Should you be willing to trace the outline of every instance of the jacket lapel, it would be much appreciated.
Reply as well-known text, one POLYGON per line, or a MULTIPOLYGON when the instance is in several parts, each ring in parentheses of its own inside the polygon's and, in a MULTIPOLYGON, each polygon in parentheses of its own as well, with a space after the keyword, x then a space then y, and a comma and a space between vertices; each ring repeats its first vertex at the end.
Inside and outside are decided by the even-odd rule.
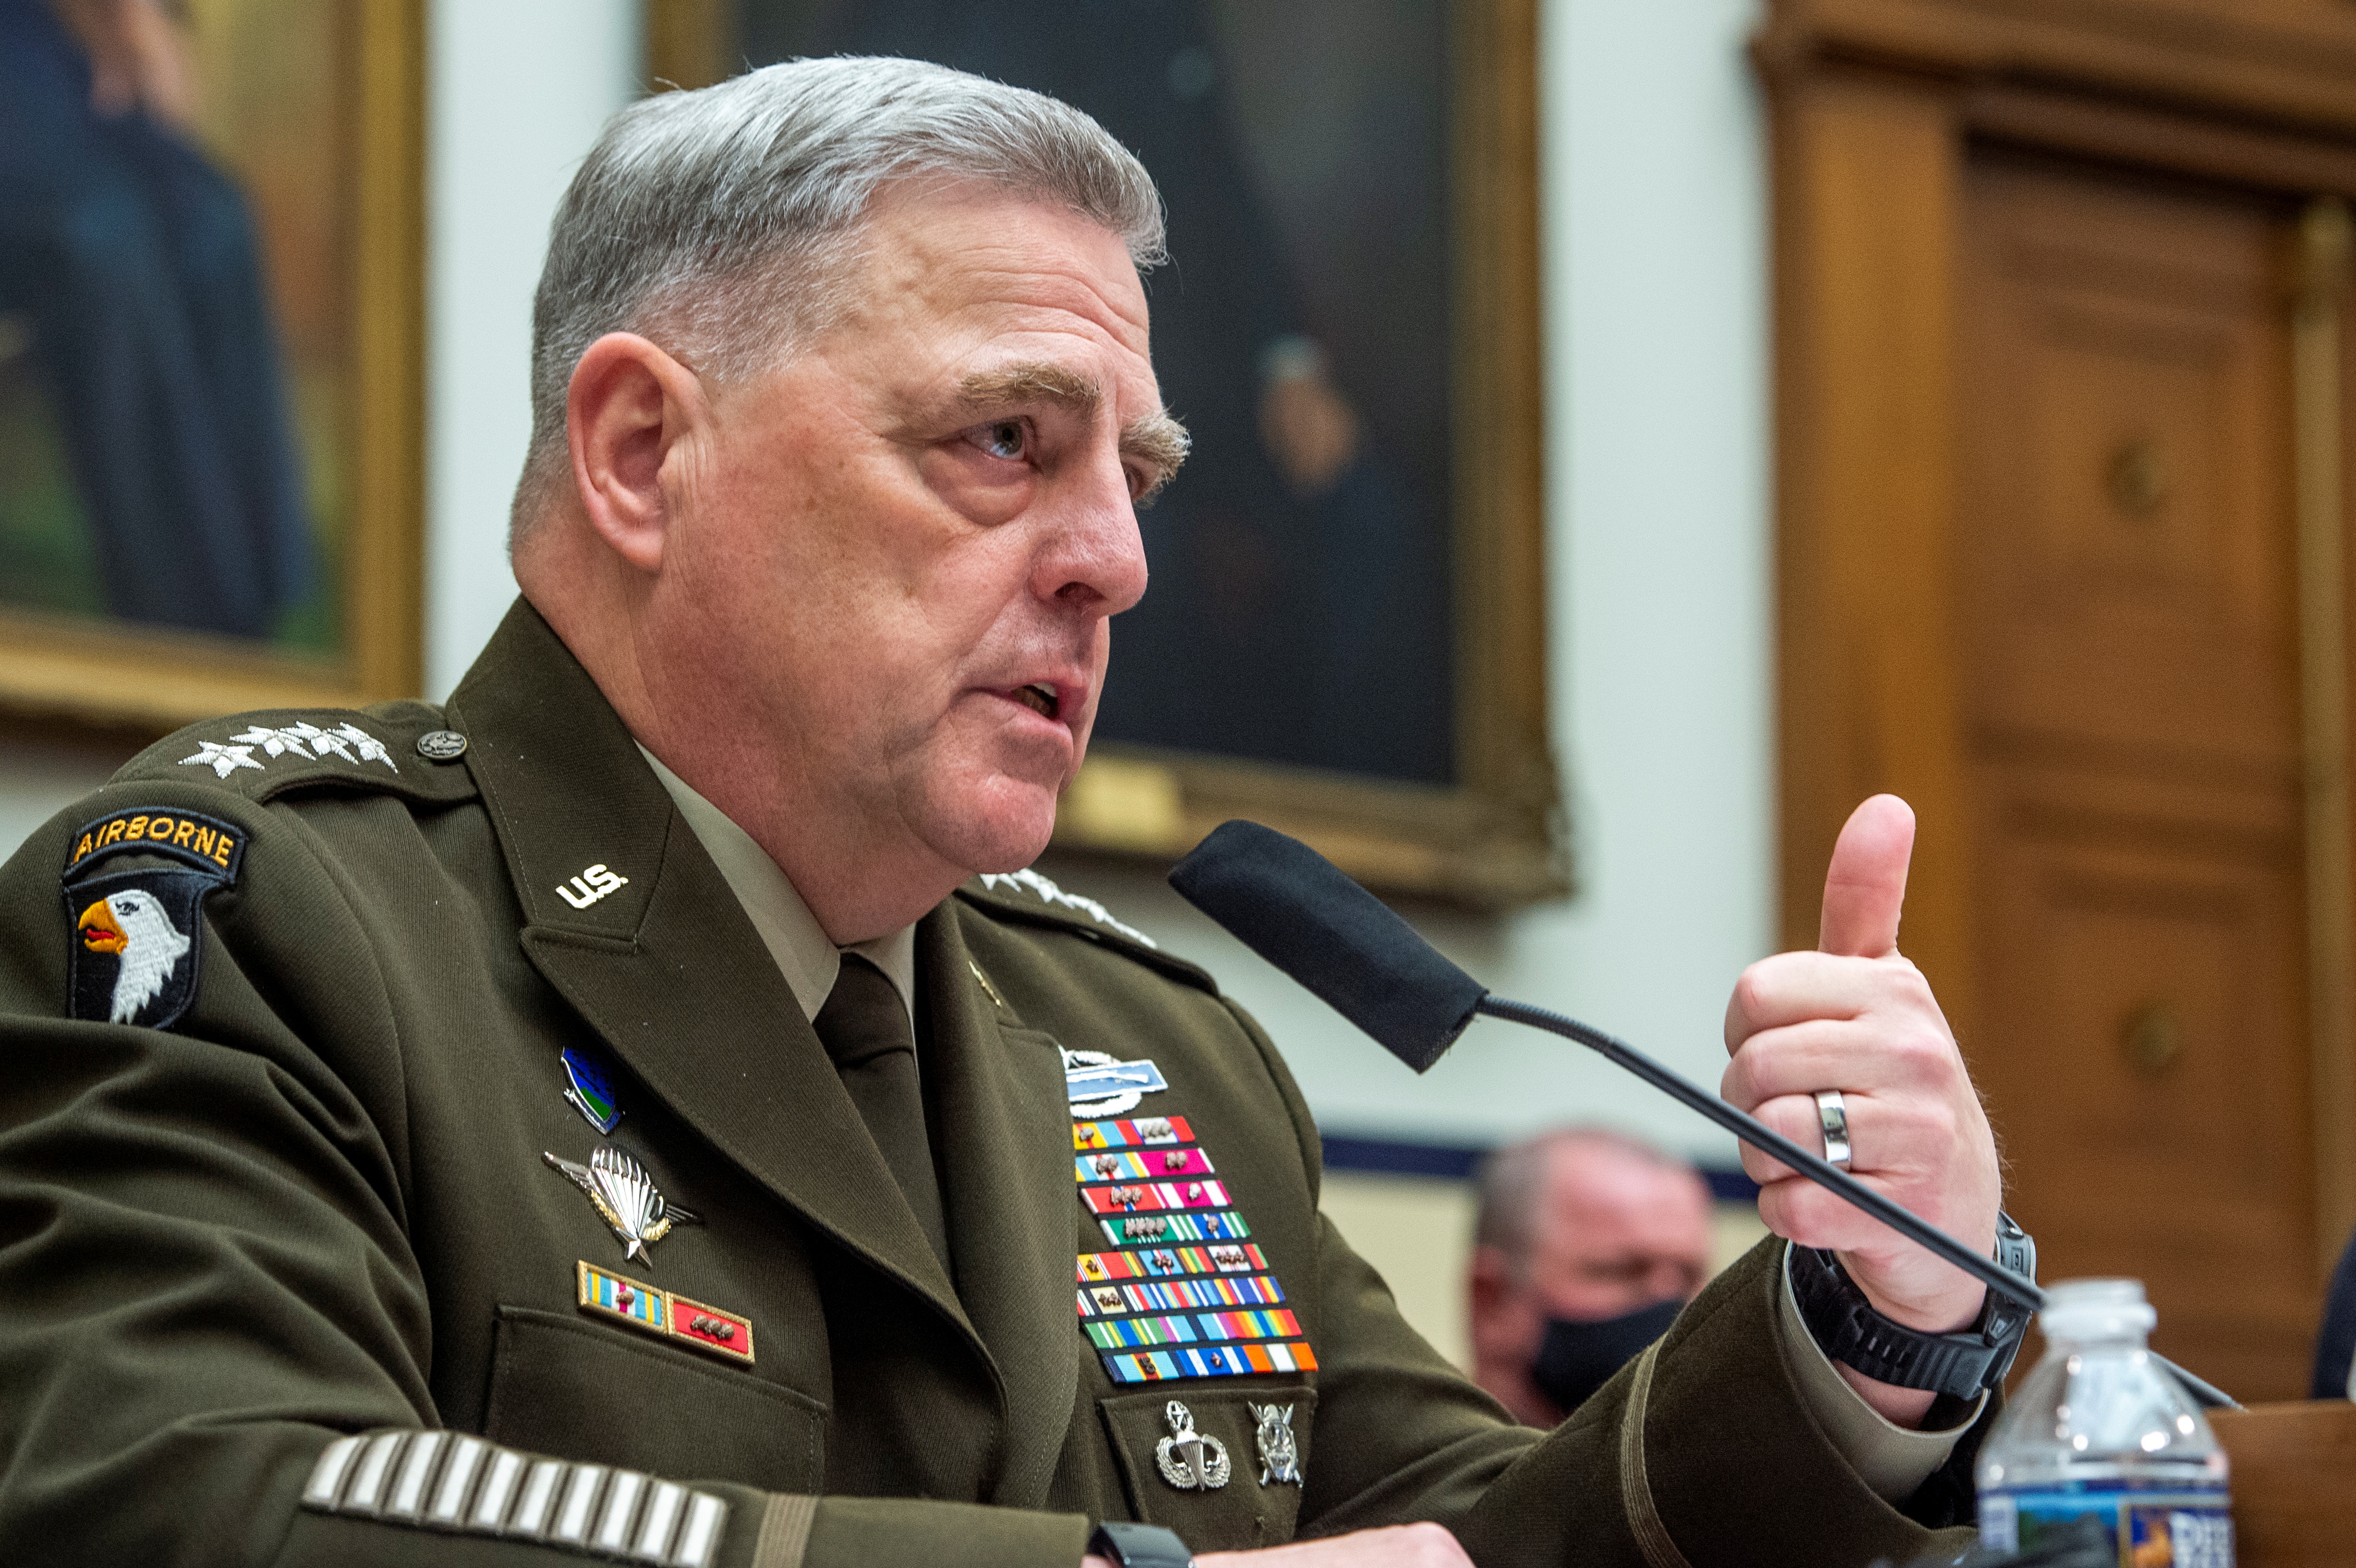
POLYGON ((530 960, 655 1093, 755 1179, 839 1240, 925 1296, 978 1352, 984 1346, 784 979, 734 897, 591 679, 527 602, 519 600, 447 708, 470 742, 466 757, 488 806, 527 922, 520 938, 530 960), (594 865, 626 880, 571 879, 594 865), (607 893, 576 908, 585 890, 603 885, 607 893))
POLYGON ((962 1302, 1001 1373, 1005 1402, 1004 1451, 991 1500, 1001 1506, 1041 1509, 1064 1445, 1076 1386, 1073 1150, 1060 1047, 1055 1038, 1017 1026, 981 989, 951 904, 944 903, 918 925, 919 988, 929 1015, 926 1069, 931 1074, 950 1235, 962 1302))

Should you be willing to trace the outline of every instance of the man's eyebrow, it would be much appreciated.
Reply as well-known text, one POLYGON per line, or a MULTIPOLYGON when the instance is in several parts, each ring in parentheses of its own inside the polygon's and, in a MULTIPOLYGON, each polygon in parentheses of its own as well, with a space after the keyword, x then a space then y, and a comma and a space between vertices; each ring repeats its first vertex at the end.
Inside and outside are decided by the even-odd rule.
MULTIPOLYGON (((955 399, 960 408, 980 413, 1012 403, 1045 403, 1062 405, 1084 416, 1092 416, 1101 405, 1104 394, 1097 382, 1061 365, 1038 361, 971 373, 960 381, 955 399)), ((1124 456, 1142 460, 1151 467, 1151 477, 1138 498, 1141 504, 1147 502, 1175 476, 1191 448, 1191 436, 1181 424, 1162 410, 1130 421, 1120 431, 1119 448, 1124 456)))
POLYGON ((1101 391, 1094 381, 1056 363, 1020 363, 993 371, 974 372, 961 379, 955 399, 959 407, 978 412, 1012 403, 1047 403, 1064 405, 1082 414, 1093 413, 1102 402, 1101 391))
POLYGON ((1191 436, 1183 424, 1165 411, 1158 411, 1131 421, 1121 430, 1119 446, 1124 456, 1141 458, 1152 467, 1151 478, 1136 498, 1138 505, 1147 505, 1171 481, 1191 450, 1191 436))

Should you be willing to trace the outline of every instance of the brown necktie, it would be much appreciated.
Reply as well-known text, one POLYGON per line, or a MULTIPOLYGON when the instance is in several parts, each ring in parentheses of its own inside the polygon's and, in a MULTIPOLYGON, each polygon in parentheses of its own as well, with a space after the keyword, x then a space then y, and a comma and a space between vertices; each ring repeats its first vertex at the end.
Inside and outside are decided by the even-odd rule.
POLYGON ((941 1199, 927 1131, 910 1018, 894 987, 873 962, 857 953, 842 953, 837 982, 812 1025, 885 1163, 903 1191, 926 1239, 946 1270, 949 1258, 941 1199))

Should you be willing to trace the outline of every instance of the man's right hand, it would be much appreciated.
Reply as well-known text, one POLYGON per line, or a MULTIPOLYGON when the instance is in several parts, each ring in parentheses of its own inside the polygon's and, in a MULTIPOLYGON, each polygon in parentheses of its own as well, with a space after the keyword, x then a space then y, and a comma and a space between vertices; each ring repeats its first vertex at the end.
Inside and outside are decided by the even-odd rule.
MULTIPOLYGON (((1205 1553, 1194 1558, 1196 1568, 1472 1568, 1470 1560, 1449 1530, 1434 1523, 1415 1523, 1258 1550, 1205 1553)), ((1112 1568, 1105 1559, 1092 1555, 1083 1559, 1083 1568, 1112 1568)))

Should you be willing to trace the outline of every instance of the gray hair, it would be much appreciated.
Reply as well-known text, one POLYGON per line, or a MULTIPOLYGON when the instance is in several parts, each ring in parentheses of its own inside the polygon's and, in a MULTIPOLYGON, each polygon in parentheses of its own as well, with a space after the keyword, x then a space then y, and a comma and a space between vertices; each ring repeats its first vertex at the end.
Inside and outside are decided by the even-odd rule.
POLYGON ((613 117, 576 173, 555 215, 533 312, 532 435, 513 512, 519 532, 566 456, 566 398, 573 371, 588 345, 609 331, 640 331, 687 360, 701 375, 724 381, 773 362, 841 309, 857 232, 880 186, 912 177, 977 182, 1019 197, 1065 206, 1118 236, 1141 271, 1165 258, 1161 197, 1139 160, 1086 113, 1047 96, 922 61, 844 56, 773 65, 710 88, 649 96, 613 117))
POLYGON ((1583 1146, 1605 1148, 1644 1164, 1699 1177, 1688 1163, 1646 1141, 1616 1130, 1594 1126, 1576 1126, 1554 1129, 1494 1150, 1483 1158, 1473 1173, 1478 1205, 1474 1234, 1475 1246, 1494 1247, 1506 1255, 1510 1268, 1518 1275, 1524 1272, 1532 1249, 1539 1201, 1552 1156, 1558 1150, 1583 1146))

